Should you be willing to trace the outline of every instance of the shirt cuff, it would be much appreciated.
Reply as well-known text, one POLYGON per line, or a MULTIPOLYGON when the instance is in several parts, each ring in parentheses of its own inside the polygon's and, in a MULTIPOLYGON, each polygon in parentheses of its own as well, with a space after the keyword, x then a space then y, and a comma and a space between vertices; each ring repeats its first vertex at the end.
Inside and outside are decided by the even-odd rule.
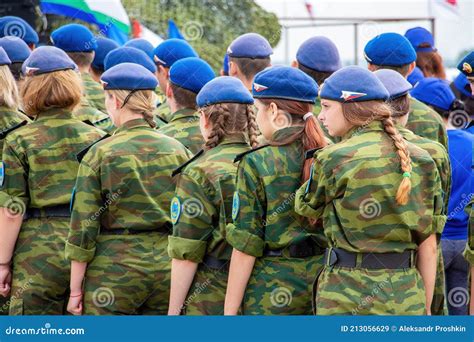
POLYGON ((171 258, 182 260, 186 260, 198 263, 202 263, 207 247, 207 241, 199 240, 188 239, 180 237, 174 236, 168 236, 168 253, 171 258))
POLYGON ((65 252, 65 256, 67 260, 82 262, 86 262, 88 263, 93 259, 95 255, 96 247, 94 247, 90 249, 85 249, 78 246, 72 244, 68 241, 66 241, 65 252))
POLYGON ((295 212, 303 217, 307 217, 317 219, 322 215, 324 208, 325 207, 321 207, 317 209, 313 209, 309 204, 309 201, 307 201, 307 197, 311 196, 311 193, 307 193, 306 187, 311 183, 306 183, 297 191, 295 201, 295 212))
POLYGON ((235 228, 237 227, 233 224, 228 224, 226 227, 226 238, 228 243, 234 248, 246 254, 256 257, 262 257, 265 245, 264 240, 257 236, 246 231, 235 228))

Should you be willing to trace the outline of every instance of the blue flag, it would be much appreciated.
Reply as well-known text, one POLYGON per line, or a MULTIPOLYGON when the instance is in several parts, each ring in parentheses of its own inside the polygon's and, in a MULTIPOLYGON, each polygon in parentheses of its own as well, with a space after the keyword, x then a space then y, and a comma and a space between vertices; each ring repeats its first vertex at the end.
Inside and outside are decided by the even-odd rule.
POLYGON ((172 19, 169 19, 168 24, 169 24, 168 29, 168 38, 172 38, 185 39, 184 37, 179 30, 177 26, 172 19))

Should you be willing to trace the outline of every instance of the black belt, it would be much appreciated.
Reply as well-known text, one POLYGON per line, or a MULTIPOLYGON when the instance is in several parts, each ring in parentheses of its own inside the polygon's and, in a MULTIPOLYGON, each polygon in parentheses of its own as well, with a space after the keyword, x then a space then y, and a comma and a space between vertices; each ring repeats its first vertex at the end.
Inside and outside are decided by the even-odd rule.
POLYGON ((416 253, 412 250, 408 250, 400 253, 356 253, 337 248, 327 248, 325 254, 325 265, 329 266, 333 266, 353 268, 378 269, 399 269, 410 268, 414 266, 416 253))
POLYGON ((277 257, 288 256, 291 258, 305 258, 313 256, 320 255, 324 254, 324 249, 323 249, 311 239, 308 238, 297 243, 292 244, 284 248, 271 250, 269 249, 265 249, 263 255, 265 257, 277 257))
POLYGON ((207 267, 216 270, 224 271, 227 272, 229 268, 230 260, 228 260, 218 259, 212 256, 208 255, 207 254, 204 258, 202 263, 207 267))
POLYGON ((59 205, 55 206, 40 208, 28 208, 24 216, 24 220, 35 218, 56 217, 71 217, 70 209, 70 205, 59 205))
POLYGON ((100 231, 100 235, 131 235, 148 234, 156 232, 159 232, 165 234, 169 234, 171 233, 172 225, 170 224, 166 224, 153 229, 139 229, 117 228, 109 228, 101 227, 100 231))

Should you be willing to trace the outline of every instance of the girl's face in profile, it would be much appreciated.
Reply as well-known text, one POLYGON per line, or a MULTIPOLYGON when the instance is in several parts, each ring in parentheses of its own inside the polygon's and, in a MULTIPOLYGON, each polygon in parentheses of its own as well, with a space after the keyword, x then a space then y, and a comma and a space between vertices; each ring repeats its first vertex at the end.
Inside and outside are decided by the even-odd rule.
POLYGON ((337 101, 329 100, 325 99, 321 99, 321 107, 322 109, 318 117, 318 118, 331 136, 336 137, 340 137, 344 135, 353 127, 344 117, 341 103, 337 101))

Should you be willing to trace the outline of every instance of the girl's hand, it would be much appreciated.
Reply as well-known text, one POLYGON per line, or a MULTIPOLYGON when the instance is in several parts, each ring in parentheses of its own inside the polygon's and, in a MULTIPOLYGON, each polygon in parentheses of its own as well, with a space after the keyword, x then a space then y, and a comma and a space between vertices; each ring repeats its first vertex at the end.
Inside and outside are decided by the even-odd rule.
POLYGON ((10 265, 0 265, 0 295, 4 297, 7 297, 10 291, 11 283, 11 272, 10 265))
POLYGON ((82 304, 83 296, 84 295, 81 294, 77 295, 71 295, 68 302, 67 309, 68 312, 74 315, 82 315, 83 306, 82 304))

